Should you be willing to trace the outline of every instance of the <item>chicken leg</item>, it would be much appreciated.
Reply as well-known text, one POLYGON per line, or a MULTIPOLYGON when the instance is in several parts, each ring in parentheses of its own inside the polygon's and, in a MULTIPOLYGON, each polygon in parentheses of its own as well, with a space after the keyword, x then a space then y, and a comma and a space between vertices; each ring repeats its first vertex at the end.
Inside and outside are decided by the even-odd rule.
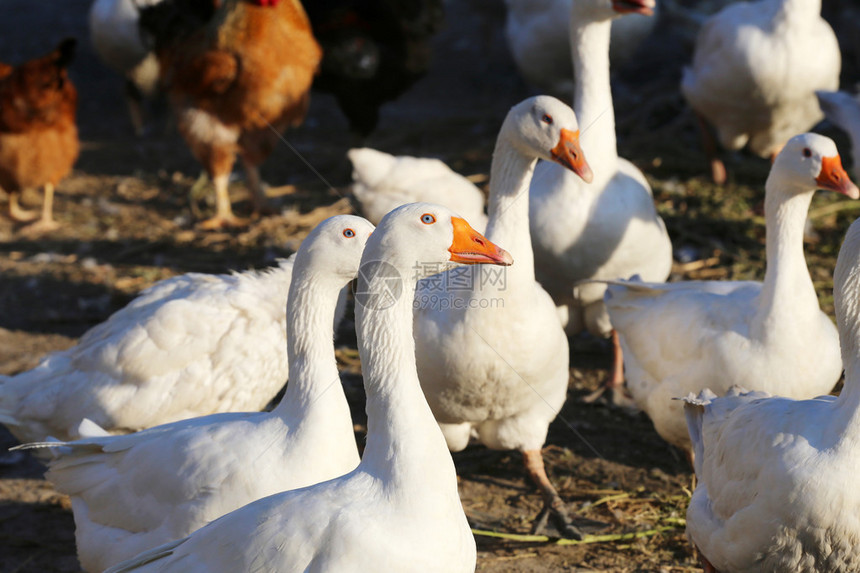
MULTIPOLYGON (((41 217, 36 221, 22 228, 21 232, 27 234, 34 234, 54 230, 60 226, 54 220, 52 216, 54 191, 54 185, 50 182, 45 184, 44 189, 44 198, 41 213, 41 217)), ((13 207, 12 200, 10 195, 10 215, 13 207)), ((15 206, 21 211, 16 199, 15 206)), ((34 216, 29 220, 34 220, 34 216)), ((31 213, 26 211, 24 213, 31 213)))
POLYGON ((21 207, 19 202, 20 192, 16 191, 14 192, 9 192, 9 215, 11 219, 17 222, 33 222, 38 216, 35 211, 27 210, 21 207))
POLYGON ((252 201, 254 213, 265 215, 277 214, 277 210, 270 204, 265 192, 260 175, 258 166, 243 156, 242 159, 245 172, 247 185, 252 193, 252 201))
POLYGON ((134 82, 128 79, 125 81, 125 93, 130 119, 136 136, 141 137, 145 135, 146 129, 143 108, 143 94, 134 82))
POLYGON ((233 212, 228 190, 229 173, 225 174, 220 174, 213 177, 216 198, 216 213, 213 217, 198 224, 198 228, 202 230, 216 230, 226 228, 234 228, 246 226, 249 221, 235 216, 233 212))

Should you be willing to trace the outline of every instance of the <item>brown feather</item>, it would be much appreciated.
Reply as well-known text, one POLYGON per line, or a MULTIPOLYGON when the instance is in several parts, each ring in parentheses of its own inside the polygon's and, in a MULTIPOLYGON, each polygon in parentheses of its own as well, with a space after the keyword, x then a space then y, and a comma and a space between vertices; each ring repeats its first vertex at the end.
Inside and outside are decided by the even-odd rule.
POLYGON ((15 68, 0 63, 0 187, 13 192, 50 183, 55 185, 69 173, 79 154, 79 143, 76 123, 77 93, 65 70, 72 56, 74 42, 66 41, 47 56, 29 61, 15 68))
POLYGON ((262 163, 271 151, 277 136, 271 131, 270 124, 279 131, 301 122, 307 112, 310 87, 321 58, 321 49, 312 35, 308 18, 298 0, 284 0, 275 7, 259 6, 243 0, 227 0, 202 28, 159 54, 172 104, 178 116, 179 129, 195 155, 212 177, 229 173, 235 153, 242 153, 255 165, 262 163), (188 114, 189 109, 205 112, 212 128, 202 129, 196 124, 201 114, 188 114), (233 142, 223 134, 228 132, 239 133, 233 142))

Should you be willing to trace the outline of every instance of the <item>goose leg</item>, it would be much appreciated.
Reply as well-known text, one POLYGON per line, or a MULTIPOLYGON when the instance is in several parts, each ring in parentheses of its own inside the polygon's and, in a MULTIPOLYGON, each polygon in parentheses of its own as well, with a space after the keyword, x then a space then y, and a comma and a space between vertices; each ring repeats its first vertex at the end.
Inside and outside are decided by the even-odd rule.
POLYGON ((783 148, 784 147, 784 143, 779 145, 771 152, 770 157, 771 165, 775 162, 776 158, 783 148))
POLYGON ((546 526, 549 518, 553 518, 554 524, 563 537, 578 540, 583 539, 583 534, 578 528, 574 526, 563 501, 560 497, 546 474, 541 449, 522 451, 525 468, 530 477, 540 490, 544 501, 544 506, 533 524, 532 533, 537 533, 546 526))
POLYGON ((628 394, 624 384, 625 380, 624 376, 623 353, 617 331, 613 329, 610 336, 613 352, 612 363, 608 379, 595 391, 583 398, 582 401, 586 403, 592 403, 596 401, 608 390, 610 393, 611 401, 614 405, 633 412, 639 411, 632 399, 628 394))
POLYGON ((701 565, 703 569, 703 573, 720 573, 707 559, 702 553, 697 546, 694 545, 697 554, 701 565))
POLYGON ((716 141, 704 117, 697 113, 695 113, 702 138, 703 149, 710 165, 711 175, 712 179, 716 184, 721 185, 725 184, 727 177, 726 169, 721 159, 719 159, 716 141))

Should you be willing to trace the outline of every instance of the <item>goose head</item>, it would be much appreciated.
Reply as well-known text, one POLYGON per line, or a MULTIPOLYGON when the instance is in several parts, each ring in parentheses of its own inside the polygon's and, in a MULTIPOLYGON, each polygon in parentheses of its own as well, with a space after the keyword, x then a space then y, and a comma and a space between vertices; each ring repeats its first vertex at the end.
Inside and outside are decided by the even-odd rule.
POLYGON ((656 7, 656 0, 573 0, 571 8, 571 17, 574 21, 587 22, 598 22, 616 18, 628 14, 638 14, 646 16, 652 16, 656 7))
POLYGON ((572 171, 589 183, 593 180, 593 174, 581 148, 579 138, 579 125, 574 111, 566 104, 552 96, 536 96, 522 101, 510 110, 500 130, 499 138, 507 138, 513 146, 526 156, 552 161, 572 171))
POLYGON ((821 189, 831 190, 845 195, 853 199, 860 197, 860 190, 851 180, 842 166, 840 157, 835 144, 830 138, 815 133, 804 133, 796 136, 789 140, 774 161, 769 178, 782 189, 791 190, 796 194, 821 189))
POLYGON ((510 265, 514 261, 508 252, 494 244, 472 228, 466 221, 446 207, 428 203, 411 203, 399 207, 386 214, 369 241, 363 257, 362 268, 369 262, 383 261, 395 267, 401 274, 406 270, 415 280, 442 270, 441 265, 449 263, 510 265))
POLYGON ((338 215, 329 218, 318 224, 303 241, 297 255, 296 264, 315 275, 314 280, 319 277, 331 277, 336 283, 343 285, 355 278, 366 242, 374 230, 374 226, 364 218, 352 215, 338 215))

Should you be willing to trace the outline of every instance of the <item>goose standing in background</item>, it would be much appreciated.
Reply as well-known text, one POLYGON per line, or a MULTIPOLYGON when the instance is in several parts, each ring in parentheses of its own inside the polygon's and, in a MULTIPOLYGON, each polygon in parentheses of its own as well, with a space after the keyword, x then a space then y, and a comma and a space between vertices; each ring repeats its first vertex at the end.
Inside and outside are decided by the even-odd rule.
MULTIPOLYGON (((570 46, 570 29, 569 20, 571 0, 506 0, 507 10, 505 26, 505 35, 511 54, 519 72, 527 82, 557 97, 568 96, 573 90, 573 79, 570 46)), ((658 19, 641 13, 624 18, 613 20, 609 58, 615 66, 632 58, 645 39, 650 35, 658 19)))
POLYGON ((848 231, 839 254, 834 277, 834 299, 845 374, 844 386, 839 396, 825 396, 803 401, 771 396, 761 392, 737 393, 719 399, 707 392, 686 398, 685 411, 694 450, 698 484, 687 510, 687 535, 698 550, 707 572, 770 573, 790 571, 798 573, 847 573, 860 570, 860 548, 855 541, 860 535, 860 501, 853 486, 860 467, 860 312, 860 224, 856 220, 848 231))
POLYGON ((672 246, 663 222, 656 212, 651 189, 640 170, 617 154, 614 116, 609 71, 609 45, 612 20, 628 13, 651 14, 655 0, 573 0, 570 13, 571 47, 575 81, 574 110, 582 128, 581 145, 590 157, 595 177, 590 183, 551 163, 538 164, 531 186, 529 214, 537 278, 561 309, 568 332, 588 331, 601 337, 612 336, 614 357, 607 386, 615 390, 613 399, 622 403, 623 372, 621 351, 603 302, 604 285, 592 283, 574 287, 578 281, 591 278, 609 279, 626 278, 636 274, 650 281, 663 281, 670 275, 672 260, 672 246))
POLYGON ((698 35, 692 64, 684 70, 680 90, 700 119, 705 150, 710 162, 713 181, 722 184, 726 179, 725 168, 717 155, 707 124, 715 128, 721 145, 728 150, 738 150, 746 146, 758 156, 773 158, 790 137, 809 129, 824 117, 815 96, 815 90, 838 90, 841 65, 840 49, 832 28, 821 16, 821 0, 760 0, 729 5, 706 21, 698 35))
POLYGON ((816 93, 821 108, 828 120, 836 126, 846 132, 849 136, 851 142, 853 169, 856 176, 860 172, 860 99, 856 96, 842 91, 834 92, 818 91, 816 93))
POLYGON ((341 215, 324 220, 305 238, 295 258, 287 306, 287 351, 291 375, 283 400, 272 412, 223 413, 166 424, 124 436, 108 436, 69 442, 50 442, 37 445, 56 448, 46 476, 60 492, 70 496, 75 519, 78 557, 84 571, 97 572, 150 548, 187 535, 211 521, 250 502, 278 492, 307 486, 351 472, 359 462, 349 407, 341 387, 332 343, 335 310, 340 290, 356 276, 364 245, 374 226, 360 217, 341 215))
POLYGON ((857 199, 860 193, 843 168, 834 142, 825 136, 809 133, 793 137, 777 157, 766 183, 765 207, 767 264, 764 281, 690 281, 664 284, 616 281, 609 286, 607 304, 613 325, 617 328, 624 352, 627 387, 639 407, 649 415, 658 433, 667 441, 689 451, 690 443, 681 403, 672 399, 708 388, 721 396, 733 385, 798 399, 809 398, 830 392, 842 373, 838 334, 829 316, 822 311, 805 261, 803 249, 803 226, 815 189, 829 189, 857 199))
MULTIPOLYGON (((286 318, 286 305, 294 261, 292 257, 267 270, 220 275, 189 273, 161 281, 142 292, 137 298, 83 335, 77 346, 48 355, 36 368, 13 376, 0 376, 0 420, 21 442, 37 442, 50 436, 65 441, 108 433, 121 434, 192 417, 230 411, 258 411, 264 408, 285 384, 288 377, 286 318)), ((345 298, 341 297, 335 317, 338 324, 344 313, 345 298)))
POLYGON ((541 491, 545 506, 534 527, 538 530, 551 514, 564 535, 577 538, 581 535, 572 524, 561 499, 546 474, 541 452, 549 425, 560 410, 566 398, 569 376, 569 347, 552 300, 535 279, 529 224, 529 184, 538 158, 556 162, 588 181, 593 176, 578 143, 579 129, 576 116, 569 106, 550 96, 538 96, 524 101, 510 109, 498 135, 491 168, 488 239, 506 245, 517 258, 517 264, 492 281, 487 275, 475 276, 460 288, 463 277, 456 269, 421 284, 416 302, 415 333, 417 362, 420 382, 451 450, 464 450, 472 435, 491 449, 519 449, 529 476, 541 491))
POLYGON ((447 208, 424 203, 404 205, 386 215, 368 241, 362 259, 356 292, 356 325, 367 400, 368 427, 367 444, 360 465, 349 474, 310 487, 269 496, 238 509, 186 537, 140 554, 108 571, 207 571, 211 573, 246 571, 276 571, 284 573, 311 571, 377 571, 463 573, 475 571, 477 550, 459 498, 454 464, 421 390, 416 371, 412 323, 416 270, 428 265, 452 262, 511 265, 511 256, 479 234, 447 208))

